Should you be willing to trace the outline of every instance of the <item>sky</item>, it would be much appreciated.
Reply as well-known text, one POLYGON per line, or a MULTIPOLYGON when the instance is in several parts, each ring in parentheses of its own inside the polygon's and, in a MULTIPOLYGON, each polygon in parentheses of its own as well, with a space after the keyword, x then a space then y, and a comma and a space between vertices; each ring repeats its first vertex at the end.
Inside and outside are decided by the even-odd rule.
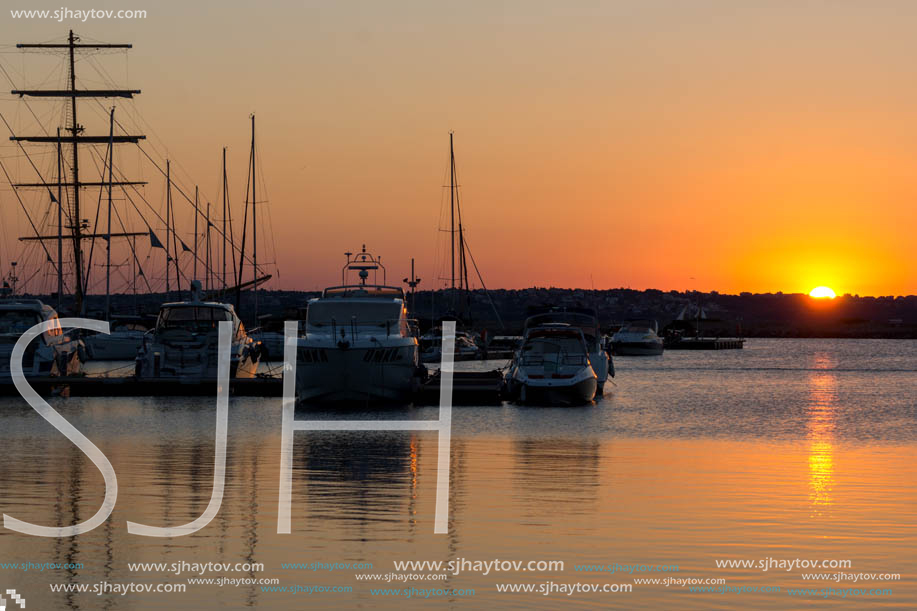
MULTIPOLYGON (((917 83, 916 4, 905 2, 354 2, 43 2, 11 0, 12 9, 136 8, 149 11, 146 20, 22 20, 0 12, 0 59, 15 67, 25 61, 9 44, 63 39, 69 27, 87 39, 134 43, 131 52, 111 74, 118 83, 144 91, 135 103, 152 140, 174 160, 187 184, 199 183, 208 201, 218 198, 220 150, 229 146, 231 198, 240 207, 245 191, 250 113, 257 116, 259 161, 267 200, 258 208, 276 252, 260 256, 277 266, 272 288, 313 290, 339 281, 344 252, 366 247, 384 257, 391 284, 409 275, 412 256, 424 290, 444 284, 443 203, 448 201, 448 136, 453 130, 467 243, 489 289, 539 286, 773 292, 804 292, 823 284, 841 294, 884 295, 917 293, 917 173, 917 83)), ((181 212, 183 239, 190 243, 190 212, 181 212)), ((11 192, 0 191, 7 215, 11 192)))

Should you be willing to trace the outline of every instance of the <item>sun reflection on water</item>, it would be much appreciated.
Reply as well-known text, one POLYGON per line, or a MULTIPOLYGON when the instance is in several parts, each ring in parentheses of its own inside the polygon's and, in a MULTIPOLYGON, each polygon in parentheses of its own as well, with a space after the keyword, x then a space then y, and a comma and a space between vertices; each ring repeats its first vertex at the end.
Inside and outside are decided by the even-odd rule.
POLYGON ((831 370, 835 367, 834 359, 828 353, 816 353, 814 361, 814 370, 809 377, 809 393, 807 426, 809 443, 809 498, 812 508, 812 517, 820 517, 826 514, 833 504, 832 491, 834 480, 834 446, 835 412, 837 404, 837 378, 831 370))

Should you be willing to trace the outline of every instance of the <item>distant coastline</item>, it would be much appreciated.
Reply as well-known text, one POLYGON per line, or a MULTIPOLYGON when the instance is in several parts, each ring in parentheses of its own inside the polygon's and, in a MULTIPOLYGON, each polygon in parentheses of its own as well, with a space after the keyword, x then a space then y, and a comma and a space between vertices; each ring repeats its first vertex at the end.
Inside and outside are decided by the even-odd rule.
MULTIPOLYGON (((655 319, 661 328, 670 322, 688 305, 693 312, 689 318, 695 322, 698 303, 707 317, 701 321, 702 333, 721 337, 732 336, 756 337, 889 338, 917 339, 917 295, 880 297, 840 296, 833 300, 815 300, 803 294, 760 294, 744 293, 737 295, 674 291, 618 289, 597 290, 549 288, 472 290, 463 298, 472 328, 485 328, 494 334, 520 332, 528 307, 547 304, 595 307, 603 327, 610 329, 628 319, 655 319), (491 300, 499 313, 506 329, 501 330, 491 300)), ((269 316, 279 318, 294 316, 318 292, 263 290, 259 292, 259 317, 269 316)), ((416 291, 416 315, 424 328, 450 310, 453 299, 450 290, 416 291)), ((124 294, 113 295, 113 311, 124 314, 139 312, 155 315, 161 303, 178 299, 178 292, 135 296, 124 294)), ((249 326, 255 326, 252 293, 244 293, 239 313, 249 326)), ((104 308, 104 295, 90 295, 87 303, 90 314, 104 308)), ((35 296, 56 307, 57 295, 35 296)), ((67 313, 68 301, 65 297, 63 311, 67 313)), ((235 303, 235 296, 226 300, 235 303)))

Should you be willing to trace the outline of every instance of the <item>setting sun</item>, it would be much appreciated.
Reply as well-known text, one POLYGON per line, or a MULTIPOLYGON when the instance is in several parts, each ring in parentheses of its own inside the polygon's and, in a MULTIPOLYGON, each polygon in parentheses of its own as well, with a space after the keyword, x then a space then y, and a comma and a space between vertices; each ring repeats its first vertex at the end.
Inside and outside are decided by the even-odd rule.
POLYGON ((824 286, 820 286, 811 290, 809 294, 811 298, 824 299, 834 299, 836 295, 835 291, 828 287, 824 286))

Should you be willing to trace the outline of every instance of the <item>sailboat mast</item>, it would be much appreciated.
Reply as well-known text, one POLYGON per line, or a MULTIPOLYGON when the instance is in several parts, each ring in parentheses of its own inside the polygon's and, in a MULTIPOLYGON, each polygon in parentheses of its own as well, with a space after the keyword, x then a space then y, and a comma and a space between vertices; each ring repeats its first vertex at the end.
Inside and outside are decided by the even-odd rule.
POLYGON ((132 284, 132 290, 135 313, 137 310, 137 293, 136 288, 137 274, 136 241, 135 237, 130 237, 132 254, 131 260, 132 274, 131 272, 132 284))
POLYGON ((257 182, 256 163, 255 134, 255 116, 253 112, 251 117, 252 141, 251 140, 252 170, 252 212, 253 230, 252 234, 253 240, 253 273, 254 307, 255 321, 257 321, 258 315, 258 284, 257 241, 257 217, 256 213, 257 207, 256 186, 257 182))
POLYGON ((177 221, 174 209, 174 201, 171 194, 171 186, 168 195, 168 201, 171 212, 173 251, 173 259, 176 276, 176 289, 178 293, 178 299, 181 300, 181 283, 179 267, 179 261, 180 251, 178 245, 179 241, 180 241, 177 235, 177 221))
POLYGON ((68 39, 70 74, 71 127, 69 128, 73 137, 72 157, 73 189, 73 215, 71 219, 74 257, 75 283, 75 308, 78 313, 83 313, 83 291, 81 245, 82 241, 81 230, 79 169, 78 158, 78 134, 81 130, 77 120, 77 112, 75 76, 75 34, 70 29, 68 39))
POLYGON ((224 292, 227 287, 226 277, 227 271, 227 184, 226 161, 226 147, 223 147, 222 156, 223 193, 222 204, 222 231, 223 235, 222 246, 222 288, 224 292))
POLYGON ((168 299, 170 292, 170 267, 171 259, 170 250, 171 210, 170 202, 171 198, 170 162, 167 158, 166 163, 167 189, 166 212, 166 243, 165 247, 166 253, 165 278, 166 282, 166 295, 168 299))
POLYGON ((241 290, 244 267, 245 250, 247 241, 248 209, 251 174, 251 170, 253 163, 254 148, 252 147, 250 151, 248 182, 246 186, 243 221, 243 230, 241 238, 241 243, 239 265, 235 275, 237 284, 236 301, 236 309, 241 311, 241 290))
POLYGON ((453 299, 454 301, 455 279, 455 208, 454 204, 455 184, 455 165, 453 143, 453 133, 450 131, 450 239, 451 261, 451 288, 453 291, 453 299))
POLYGON ((58 215, 57 257, 58 277, 58 311, 62 310, 63 290, 63 212, 62 189, 63 184, 62 169, 62 147, 60 135, 60 129, 58 126, 57 131, 57 169, 58 183, 57 187, 58 215))
POLYGON ((212 275, 211 270, 211 238, 210 229, 211 225, 210 218, 210 213, 211 205, 209 201, 207 204, 206 227, 206 267, 205 271, 206 277, 206 287, 209 293, 211 286, 211 279, 212 275))
POLYGON ((199 211, 198 207, 199 205, 199 189, 196 184, 195 189, 194 216, 194 230, 193 253, 194 260, 193 265, 193 272, 192 279, 197 279, 198 259, 198 223, 199 211))
POLYGON ((113 142, 114 114, 115 108, 112 107, 110 113, 109 155, 108 197, 107 224, 106 239, 107 239, 106 258, 106 320, 110 320, 111 308, 110 282, 111 278, 111 244, 112 240, 111 229, 112 202, 113 162, 113 142))

